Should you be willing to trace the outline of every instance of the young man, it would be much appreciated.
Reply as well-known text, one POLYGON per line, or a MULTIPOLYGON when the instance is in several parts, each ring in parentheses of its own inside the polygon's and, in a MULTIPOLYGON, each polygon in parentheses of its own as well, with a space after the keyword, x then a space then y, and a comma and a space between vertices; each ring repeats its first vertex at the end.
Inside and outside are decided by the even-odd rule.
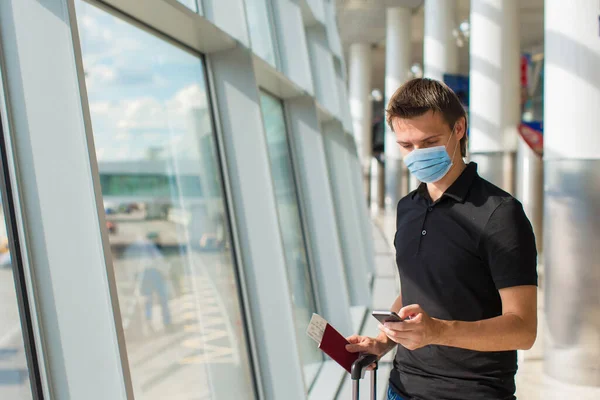
POLYGON ((465 112, 454 92, 444 84, 430 79, 415 79, 402 86, 391 98, 387 112, 387 122, 394 131, 405 162, 411 173, 422 182, 419 188, 400 201, 397 208, 397 231, 395 237, 396 258, 401 280, 401 294, 390 308, 406 321, 380 325, 381 334, 376 338, 354 336, 350 338, 349 351, 383 355, 397 346, 397 352, 390 378, 389 400, 514 400, 518 349, 530 349, 535 342, 537 328, 537 255, 533 231, 520 203, 510 195, 479 176, 476 163, 465 164, 467 119, 465 112))

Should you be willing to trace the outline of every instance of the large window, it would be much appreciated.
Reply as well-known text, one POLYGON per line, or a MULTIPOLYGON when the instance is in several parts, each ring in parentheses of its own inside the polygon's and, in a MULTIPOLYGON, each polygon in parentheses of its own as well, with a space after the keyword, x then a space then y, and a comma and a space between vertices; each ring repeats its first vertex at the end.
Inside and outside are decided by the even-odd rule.
POLYGON ((310 386, 322 362, 322 354, 305 332, 313 313, 317 311, 314 292, 310 273, 309 262, 301 215, 286 129, 283 105, 278 99, 262 91, 261 96, 261 104, 267 139, 268 151, 274 185, 279 221, 294 309, 294 319, 297 335, 301 360, 303 364, 306 384, 310 386))
POLYGON ((98 166, 130 368, 136 399, 249 399, 255 397, 244 323, 228 230, 228 215, 225 207, 202 60, 170 43, 79 0, 77 10, 86 82, 98 166))
POLYGON ((270 19, 270 12, 268 0, 245 0, 248 28, 250 33, 251 45, 252 49, 257 55, 276 67, 276 60, 275 51, 270 19))

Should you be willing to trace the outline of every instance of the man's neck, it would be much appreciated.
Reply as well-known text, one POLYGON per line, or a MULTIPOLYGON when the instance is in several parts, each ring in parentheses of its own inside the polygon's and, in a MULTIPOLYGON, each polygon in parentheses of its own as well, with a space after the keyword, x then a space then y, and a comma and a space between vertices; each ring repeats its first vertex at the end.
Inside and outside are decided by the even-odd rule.
POLYGON ((466 165, 462 157, 458 157, 458 160, 456 160, 450 170, 440 181, 433 183, 427 184, 427 188, 430 198, 434 202, 441 198, 445 192, 460 176, 465 169, 466 165))

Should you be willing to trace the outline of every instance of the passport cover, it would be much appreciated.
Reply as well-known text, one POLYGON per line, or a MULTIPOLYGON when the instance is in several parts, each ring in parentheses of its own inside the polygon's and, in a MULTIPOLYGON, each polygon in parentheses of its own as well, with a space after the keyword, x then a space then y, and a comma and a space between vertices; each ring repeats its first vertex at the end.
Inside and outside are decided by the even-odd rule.
POLYGON ((349 342, 338 332, 330 325, 327 323, 319 348, 340 365, 350 373, 352 365, 359 357, 359 353, 351 353, 347 351, 345 347, 349 342))

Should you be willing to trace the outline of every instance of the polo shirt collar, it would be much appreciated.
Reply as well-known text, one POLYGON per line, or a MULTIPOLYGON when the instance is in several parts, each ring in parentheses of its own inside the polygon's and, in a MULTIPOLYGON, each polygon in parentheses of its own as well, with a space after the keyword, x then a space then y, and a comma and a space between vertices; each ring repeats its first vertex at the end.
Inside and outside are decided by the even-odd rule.
MULTIPOLYGON (((443 196, 451 198, 458 202, 464 202, 475 177, 477 176, 477 164, 473 162, 470 162, 462 173, 452 185, 444 192, 443 196)), ((427 199, 429 196, 427 189, 427 185, 425 183, 421 183, 413 195, 413 200, 416 195, 427 199)))

